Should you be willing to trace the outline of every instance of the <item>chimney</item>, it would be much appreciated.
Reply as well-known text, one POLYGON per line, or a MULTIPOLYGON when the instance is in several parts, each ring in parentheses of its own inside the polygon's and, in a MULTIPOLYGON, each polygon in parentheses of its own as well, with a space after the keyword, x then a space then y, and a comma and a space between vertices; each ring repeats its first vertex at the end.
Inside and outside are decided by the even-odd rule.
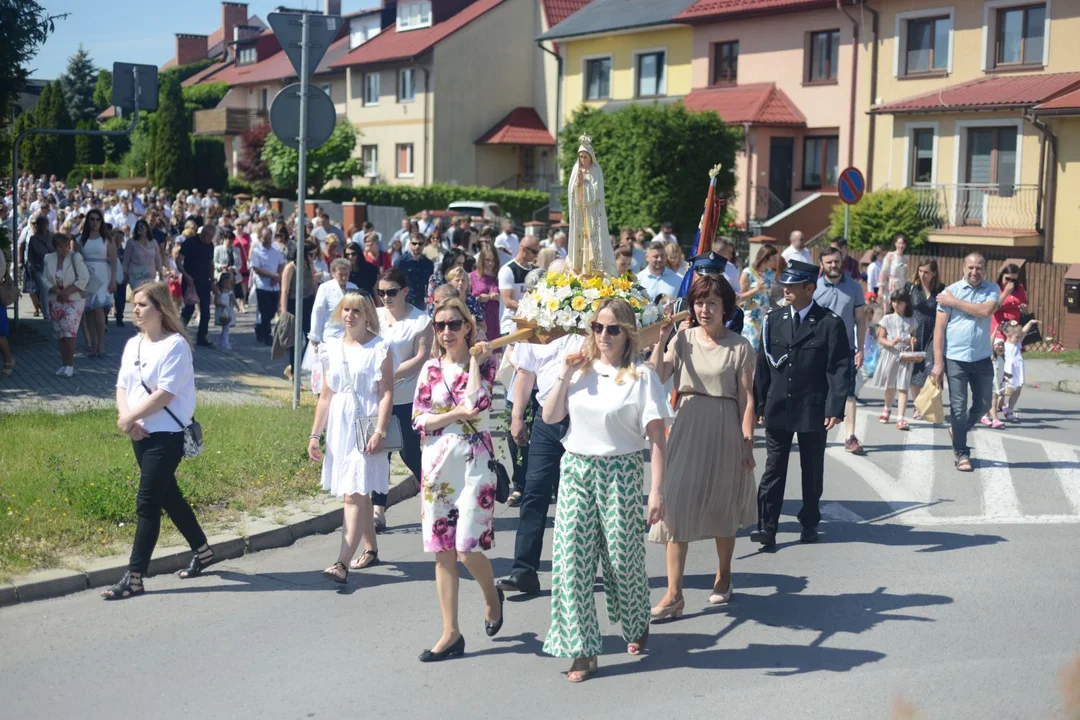
POLYGON ((222 28, 223 32, 222 41, 225 44, 223 48, 223 56, 227 58, 229 55, 228 44, 234 40, 236 27, 248 25, 248 3, 230 2, 222 2, 222 28))
POLYGON ((206 59, 208 51, 208 37, 204 35, 181 33, 176 33, 176 62, 179 67, 206 59))
POLYGON ((341 16, 341 0, 325 0, 324 10, 324 14, 330 16, 341 16))

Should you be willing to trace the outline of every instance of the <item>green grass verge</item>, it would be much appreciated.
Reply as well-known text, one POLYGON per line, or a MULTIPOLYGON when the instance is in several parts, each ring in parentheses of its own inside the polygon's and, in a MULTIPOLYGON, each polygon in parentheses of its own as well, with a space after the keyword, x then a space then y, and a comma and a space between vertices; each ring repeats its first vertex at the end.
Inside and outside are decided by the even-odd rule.
POLYGON ((1052 352, 1024 352, 1025 359, 1054 360, 1069 366, 1080 366, 1080 350, 1068 350, 1070 351, 1052 352))
MULTIPOLYGON (((134 534, 136 493, 140 477, 130 441, 116 429, 114 410, 96 410, 63 415, 40 413, 0 415, 0 580, 35 569, 59 566, 64 556, 124 553, 134 534)), ((306 442, 314 410, 309 405, 295 412, 288 406, 204 406, 196 412, 205 434, 205 450, 199 458, 182 461, 177 476, 182 490, 199 515, 207 531, 240 517, 238 513, 318 495, 320 467, 306 459, 306 442)), ((175 544, 179 536, 168 521, 163 522, 162 544, 175 544)))

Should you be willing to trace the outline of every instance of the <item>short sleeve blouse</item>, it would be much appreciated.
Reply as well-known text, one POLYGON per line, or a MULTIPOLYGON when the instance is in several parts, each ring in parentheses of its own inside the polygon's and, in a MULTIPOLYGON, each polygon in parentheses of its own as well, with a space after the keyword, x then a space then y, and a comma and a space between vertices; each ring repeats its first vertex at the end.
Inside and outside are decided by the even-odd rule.
MULTIPOLYGON (((425 332, 431 324, 431 319, 428 314, 415 307, 411 307, 409 314, 400 321, 395 320, 388 309, 381 307, 377 309, 380 328, 380 335, 389 343, 396 368, 414 356, 416 338, 425 332)), ((395 385, 393 396, 393 405, 406 405, 412 403, 415 393, 419 372, 395 385)))
POLYGON ((166 407, 176 416, 176 421, 163 409, 137 422, 147 433, 162 432, 179 432, 192 422, 196 404, 195 383, 191 347, 181 334, 174 333, 156 342, 152 342, 140 334, 130 339, 125 346, 116 385, 126 390, 128 409, 135 409, 154 391, 162 389, 174 395, 166 407), (144 382, 150 393, 143 387, 144 382))
POLYGON ((748 340, 733 332, 725 332, 716 345, 704 345, 698 338, 699 333, 704 331, 696 328, 678 332, 674 344, 674 386, 679 394, 695 394, 739 400, 740 378, 753 377, 755 354, 748 340))

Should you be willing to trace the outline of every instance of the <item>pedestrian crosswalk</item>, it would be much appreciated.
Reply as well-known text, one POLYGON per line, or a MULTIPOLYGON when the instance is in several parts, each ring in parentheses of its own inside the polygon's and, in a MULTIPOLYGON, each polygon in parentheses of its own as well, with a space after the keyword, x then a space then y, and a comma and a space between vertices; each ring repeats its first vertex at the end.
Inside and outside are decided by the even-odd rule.
POLYGON ((826 455, 826 503, 823 514, 837 522, 889 522, 913 526, 1080 523, 1080 446, 1019 434, 1022 426, 1010 426, 1011 432, 978 428, 969 435, 975 468, 973 474, 955 471, 947 427, 913 423, 910 432, 898 432, 890 425, 878 425, 872 411, 862 407, 856 419, 856 431, 866 447, 866 455, 854 456, 843 449, 843 428, 833 432, 826 455), (864 517, 845 505, 842 497, 829 504, 853 475, 879 497, 888 510, 875 517, 864 517))

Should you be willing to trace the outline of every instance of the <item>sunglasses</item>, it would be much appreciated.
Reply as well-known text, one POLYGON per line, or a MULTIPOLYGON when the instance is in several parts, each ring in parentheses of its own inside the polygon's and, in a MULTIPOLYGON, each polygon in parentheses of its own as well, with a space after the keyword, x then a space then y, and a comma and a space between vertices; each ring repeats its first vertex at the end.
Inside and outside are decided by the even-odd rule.
POLYGON ((1002 279, 1007 282, 1016 282, 1019 278, 1015 276, 1007 276, 1002 279))
POLYGON ((442 332, 446 329, 448 329, 452 332, 457 332, 461 330, 465 320, 460 319, 446 322, 440 321, 435 321, 433 324, 436 332, 442 332))
POLYGON ((353 251, 349 251, 351 252, 345 252, 343 256, 347 258, 351 257, 355 257, 359 254, 353 251))
POLYGON ((622 331, 621 325, 604 325, 595 321, 591 325, 592 332, 596 335, 602 335, 606 333, 609 337, 616 337, 620 335, 622 331))
POLYGON ((532 254, 533 255, 537 255, 539 252, 539 250, 528 247, 523 247, 522 249, 527 252, 532 254))
POLYGON ((401 292, 401 288, 395 288, 386 290, 382 289, 377 289, 377 294, 382 298, 389 298, 393 299, 401 292))
POLYGON ((418 242, 411 242, 409 243, 411 247, 420 247, 422 243, 418 242))

